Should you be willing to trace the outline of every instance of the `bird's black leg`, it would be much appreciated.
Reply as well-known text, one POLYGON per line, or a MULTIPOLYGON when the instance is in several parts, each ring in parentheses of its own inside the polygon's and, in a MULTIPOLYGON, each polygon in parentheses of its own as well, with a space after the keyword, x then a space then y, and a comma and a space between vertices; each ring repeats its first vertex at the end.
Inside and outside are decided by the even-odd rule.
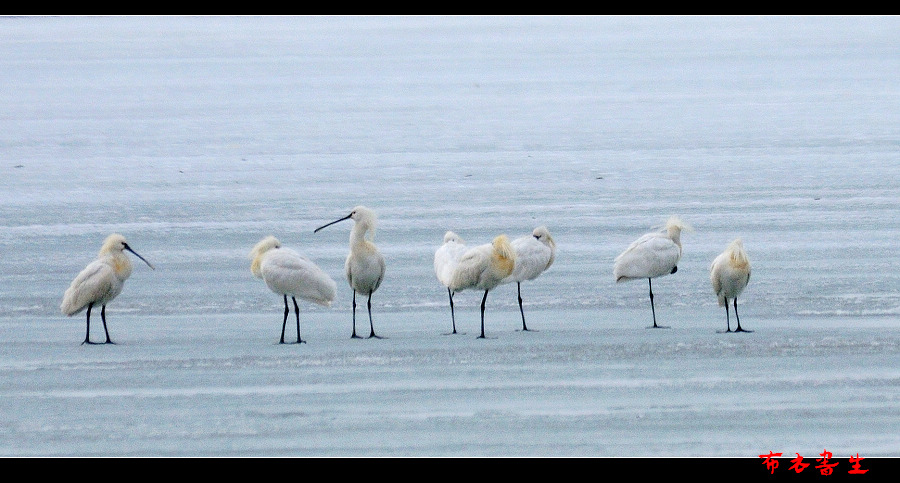
POLYGON ((726 318, 727 328, 726 332, 731 332, 730 325, 730 317, 728 304, 726 299, 725 307, 726 309, 726 318))
POLYGON ((356 292, 354 289, 353 294, 353 300, 352 304, 353 312, 353 330, 351 338, 361 338, 356 334, 355 325, 355 319, 356 305, 357 307, 356 300, 356 292))
POLYGON ((284 340, 286 324, 286 321, 289 314, 289 309, 287 300, 287 296, 288 295, 284 294, 284 314, 282 330, 280 341, 280 344, 285 344, 284 340))
POLYGON ((735 296, 734 303, 734 307, 738 325, 736 330, 734 331, 737 332, 752 332, 754 331, 742 329, 740 325, 740 322, 737 307, 737 299, 735 296))
POLYGON ((715 332, 720 333, 728 333, 732 332, 730 328, 730 319, 728 301, 726 297, 724 306, 726 310, 726 320, 727 330, 725 331, 718 330, 715 332))
POLYGON ((306 342, 301 339, 300 332, 299 309, 298 305, 296 301, 296 298, 292 296, 296 317, 297 331, 297 343, 304 343, 306 342))
POLYGON ((101 318, 103 323, 104 329, 106 335, 106 339, 105 343, 108 344, 114 344, 110 339, 110 337, 108 333, 107 326, 105 318, 105 305, 103 305, 101 309, 101 318))
POLYGON ((518 301, 523 324, 523 331, 534 331, 527 328, 525 321, 523 306, 523 300, 521 296, 521 283, 517 281, 517 287, 518 301))
POLYGON ((90 316, 93 305, 93 303, 90 303, 87 308, 86 321, 87 326, 86 331, 86 335, 85 339, 82 343, 82 345, 87 344, 94 344, 89 340, 90 328, 89 330, 90 324, 90 316))
POLYGON ((522 318, 523 326, 523 331, 528 331, 525 321, 524 313, 521 294, 521 283, 517 281, 517 288, 518 302, 520 309, 520 313, 522 318))
POLYGON ((371 298, 372 294, 370 293, 368 297, 367 304, 368 312, 370 323, 370 334, 369 338, 376 338, 380 339, 384 337, 381 337, 376 335, 374 330, 374 326, 372 321, 371 308, 371 298))
POLYGON ((452 290, 448 286, 448 295, 450 303, 451 310, 452 328, 452 332, 444 335, 448 335, 457 334, 457 331, 455 325, 455 316, 453 298, 453 294, 452 290))
POLYGON ((651 308, 653 316, 653 326, 650 328, 667 328, 669 327, 661 326, 657 325, 655 314, 654 297, 652 290, 652 279, 648 277, 649 291, 649 295, 651 303, 651 308))
POLYGON ((487 290, 486 290, 483 297, 481 304, 481 335, 477 338, 485 338, 484 329, 484 318, 485 308, 487 296, 489 291, 487 290))

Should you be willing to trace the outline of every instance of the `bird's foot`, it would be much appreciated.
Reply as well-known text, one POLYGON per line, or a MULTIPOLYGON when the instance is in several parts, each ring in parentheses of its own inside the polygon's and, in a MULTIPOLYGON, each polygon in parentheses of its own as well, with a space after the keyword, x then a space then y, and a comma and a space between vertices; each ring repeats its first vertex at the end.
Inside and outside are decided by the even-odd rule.
POLYGON ((458 332, 454 330, 453 332, 448 333, 444 333, 441 335, 456 335, 458 334, 463 335, 466 333, 462 332, 458 332))
POLYGON ((652 326, 646 327, 649 329, 668 329, 671 327, 669 326, 654 325, 652 326))
POLYGON ((746 330, 739 327, 739 328, 734 331, 737 332, 744 332, 751 333, 754 331, 750 330, 746 330))
POLYGON ((729 329, 725 331, 717 330, 716 333, 730 333, 734 332, 732 331, 729 329))
POLYGON ((354 332, 351 336, 352 339, 361 339, 364 338, 360 336, 355 333, 354 332))
POLYGON ((519 331, 526 332, 538 332, 538 330, 534 329, 533 329, 524 328, 519 331))
POLYGON ((370 338, 381 339, 385 339, 385 337, 379 336, 373 333, 367 338, 372 339, 370 338))

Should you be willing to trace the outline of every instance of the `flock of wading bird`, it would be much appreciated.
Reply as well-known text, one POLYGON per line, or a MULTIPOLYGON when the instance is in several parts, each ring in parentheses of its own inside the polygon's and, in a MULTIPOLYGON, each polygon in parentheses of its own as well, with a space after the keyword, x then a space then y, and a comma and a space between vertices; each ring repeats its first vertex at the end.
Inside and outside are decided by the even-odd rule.
MULTIPOLYGON (((443 244, 435 251, 434 266, 436 277, 448 291, 453 329, 449 334, 456 334, 453 294, 467 289, 482 290, 480 338, 484 338, 484 313, 488 292, 502 284, 516 282, 523 331, 528 331, 522 306, 521 283, 535 279, 552 265, 556 250, 555 242, 547 228, 541 225, 530 235, 510 241, 506 235, 499 235, 489 243, 468 248, 460 237, 450 230, 445 234, 443 244)), ((330 307, 336 293, 336 284, 332 278, 309 259, 282 245, 274 236, 267 236, 255 245, 250 253, 252 274, 264 281, 271 291, 284 297, 284 315, 280 343, 285 343, 285 330, 289 313, 288 296, 292 298, 297 324, 297 344, 302 343, 297 298, 330 307)), ((60 310, 68 317, 87 310, 85 344, 96 344, 90 341, 90 318, 92 309, 99 305, 106 338, 104 344, 112 344, 106 324, 105 308, 121 291, 132 270, 132 264, 123 251, 129 251, 154 269, 148 261, 132 250, 121 234, 111 234, 103 243, 98 258, 78 274, 64 294, 60 310)), ((691 228, 673 215, 661 229, 641 236, 615 259, 613 271, 616 282, 647 278, 653 319, 652 328, 667 328, 656 323, 652 278, 676 273, 682 253, 680 233, 691 228)), ((356 332, 356 294, 366 296, 370 327, 369 338, 382 338, 375 334, 371 311, 371 298, 382 282, 385 271, 385 260, 372 240, 376 221, 375 211, 358 205, 348 215, 317 228, 314 232, 348 219, 354 222, 350 235, 350 251, 345 263, 345 276, 353 292, 353 338, 361 338, 356 332)), ((741 328, 737 308, 737 299, 750 279, 750 264, 740 239, 736 239, 711 263, 710 276, 714 293, 726 311, 727 332, 731 332, 728 301, 732 300, 738 325, 734 332, 751 332, 741 328)))

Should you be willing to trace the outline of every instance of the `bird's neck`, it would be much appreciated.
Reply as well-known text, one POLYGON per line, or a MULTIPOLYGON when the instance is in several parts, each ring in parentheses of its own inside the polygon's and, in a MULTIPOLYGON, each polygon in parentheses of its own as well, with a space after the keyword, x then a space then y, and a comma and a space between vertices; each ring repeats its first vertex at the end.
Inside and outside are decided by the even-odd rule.
POLYGON ((264 254, 260 253, 255 256, 251 264, 251 273, 258 278, 262 278, 261 269, 261 263, 263 255, 264 254))
POLYGON ((680 236, 681 230, 677 229, 670 228, 668 231, 668 235, 671 240, 680 248, 681 247, 680 236))
POLYGON ((491 262, 495 270, 500 273, 505 277, 512 273, 515 265, 515 258, 512 254, 499 250, 493 250, 491 262))
POLYGON ((730 257, 732 265, 738 268, 745 268, 749 267, 749 261, 747 257, 743 252, 738 250, 731 251, 730 257))
POLYGON ((365 245, 367 241, 365 234, 370 231, 369 226, 361 223, 356 223, 351 230, 350 237, 350 241, 351 245, 365 245))
POLYGON ((110 256, 110 263, 112 266, 117 277, 124 279, 129 277, 132 271, 132 264, 128 257, 123 253, 119 253, 110 256))

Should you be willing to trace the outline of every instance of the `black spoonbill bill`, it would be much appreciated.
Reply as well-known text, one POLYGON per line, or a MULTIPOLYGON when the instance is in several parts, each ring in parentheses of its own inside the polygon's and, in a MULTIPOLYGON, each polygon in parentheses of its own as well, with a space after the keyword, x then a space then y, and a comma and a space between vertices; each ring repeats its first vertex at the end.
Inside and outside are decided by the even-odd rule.
POLYGON ((649 289, 649 294, 653 316, 653 328, 668 328, 657 325, 655 314, 654 297, 652 290, 652 279, 657 277, 676 273, 678 263, 682 254, 682 248, 680 237, 682 230, 689 231, 691 227, 673 215, 659 231, 645 234, 632 243, 625 251, 616 257, 614 264, 614 275, 617 283, 623 281, 639 279, 648 279, 649 289))
POLYGON ((512 241, 511 245, 516 255, 514 270, 510 276, 503 280, 503 283, 516 282, 517 286, 518 301, 523 325, 523 331, 529 331, 526 325, 522 304, 521 287, 522 282, 535 279, 551 266, 555 259, 556 245, 548 229, 544 225, 534 229, 531 235, 523 236, 512 241))
POLYGON ((368 296, 367 304, 371 330, 369 338, 381 338, 375 334, 371 311, 371 296, 379 287, 383 280, 385 271, 385 260, 373 242, 376 220, 376 215, 374 211, 364 206, 357 206, 346 216, 315 229, 314 233, 333 224, 349 219, 355 222, 350 234, 350 250, 345 263, 345 274, 348 282, 353 292, 353 329, 352 338, 361 338, 356 334, 355 325, 356 299, 356 293, 368 296), (365 237, 368 232, 370 237, 365 237))
POLYGON ((284 316, 280 343, 284 343, 286 322, 290 311, 288 304, 288 294, 292 298, 296 316, 297 332, 297 343, 304 343, 300 334, 299 308, 296 299, 298 298, 324 306, 330 307, 336 292, 336 284, 332 278, 306 257, 289 248, 284 248, 275 236, 267 236, 255 245, 250 254, 252 274, 263 280, 272 292, 283 296, 284 304, 284 316))
POLYGON ((737 299, 748 284, 751 272, 750 262, 743 247, 742 240, 738 238, 731 242, 723 252, 715 258, 710 267, 710 277, 713 289, 717 297, 719 305, 725 307, 726 313, 727 332, 731 332, 728 302, 732 298, 737 322, 736 332, 752 332, 741 328, 737 305, 737 299))
POLYGON ((440 283, 447 288, 451 310, 452 330, 451 334, 457 334, 455 323, 455 319, 453 299, 453 291, 449 288, 451 283, 452 275, 462 256, 468 249, 463 239, 451 230, 445 233, 443 244, 436 250, 434 258, 434 268, 436 276, 440 283))
POLYGON ((117 234, 111 234, 105 240, 101 248, 97 259, 89 264, 79 273, 65 292, 61 306, 61 312, 69 317, 78 313, 87 308, 87 323, 86 336, 83 344, 96 344, 90 341, 90 317, 93 306, 101 305, 101 316, 107 340, 103 343, 113 344, 109 336, 105 316, 105 307, 111 301, 122 291, 125 282, 132 272, 132 264, 130 260, 123 252, 127 250, 145 262, 150 268, 155 269, 152 265, 129 247, 124 236, 117 234))
POLYGON ((515 253, 506 235, 499 235, 490 243, 477 246, 470 249, 461 257, 453 274, 449 288, 453 293, 468 289, 484 290, 484 294, 481 304, 481 334, 478 338, 485 338, 484 329, 484 318, 485 306, 488 292, 497 286, 513 272, 515 264, 515 253))

